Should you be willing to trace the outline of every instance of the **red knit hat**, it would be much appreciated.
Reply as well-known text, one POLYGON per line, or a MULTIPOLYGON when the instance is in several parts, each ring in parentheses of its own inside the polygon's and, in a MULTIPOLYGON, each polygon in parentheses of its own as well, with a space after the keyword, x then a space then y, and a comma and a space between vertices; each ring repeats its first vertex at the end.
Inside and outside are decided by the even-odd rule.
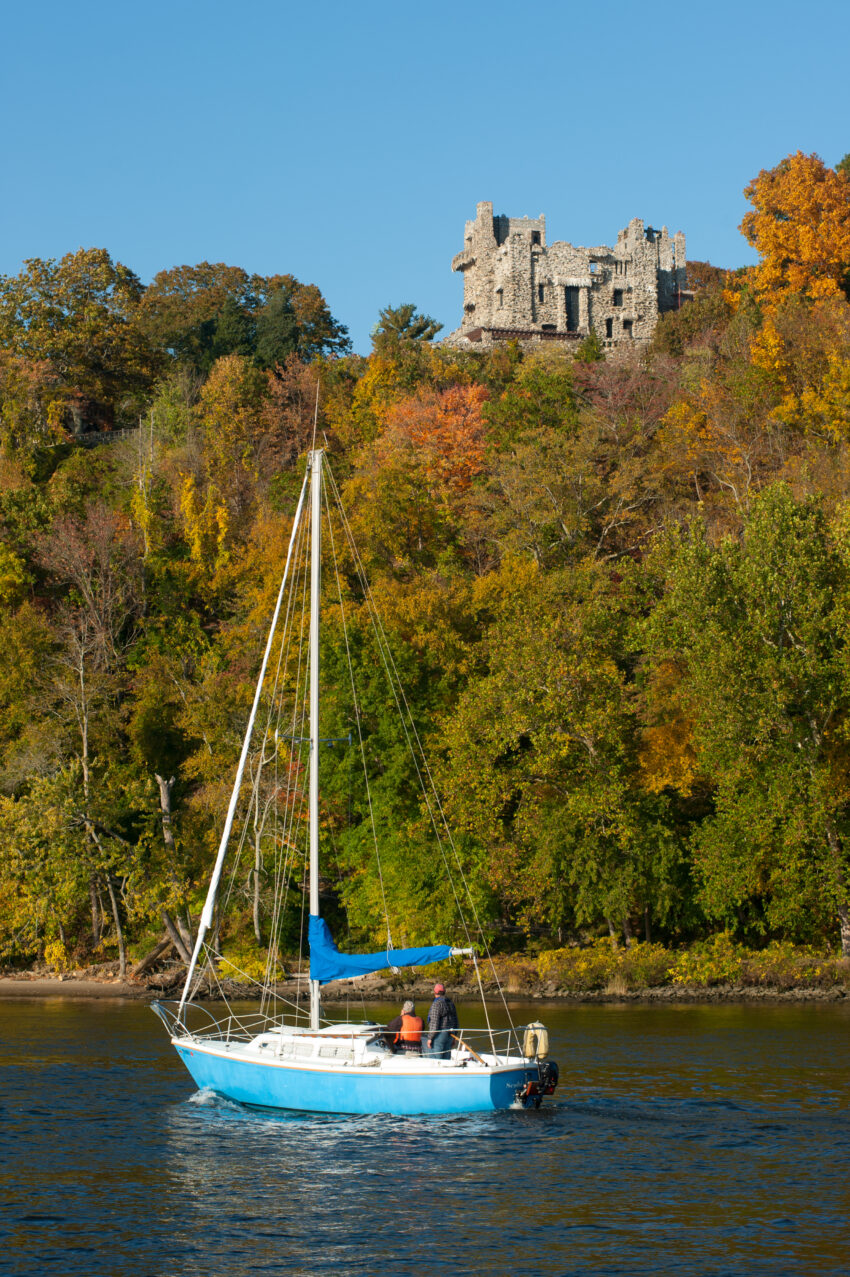
POLYGON ((434 985, 434 994, 436 995, 445 993, 445 986, 439 982, 434 985))

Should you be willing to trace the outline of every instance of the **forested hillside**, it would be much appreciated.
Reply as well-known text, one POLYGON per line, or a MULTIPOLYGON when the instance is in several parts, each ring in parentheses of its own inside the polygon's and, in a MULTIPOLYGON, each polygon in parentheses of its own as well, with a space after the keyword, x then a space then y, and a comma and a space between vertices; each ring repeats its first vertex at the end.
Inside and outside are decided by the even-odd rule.
MULTIPOLYGON (((682 944, 723 932, 754 948, 778 940, 850 950, 850 161, 834 169, 799 152, 751 182, 743 231, 760 256, 758 266, 729 273, 695 264, 693 303, 662 319, 650 348, 604 355, 596 342, 524 354, 513 344, 473 355, 435 345, 436 324, 407 305, 382 312, 369 357, 350 354, 346 333, 314 286, 207 263, 161 271, 148 287, 101 248, 29 263, 0 282, 0 957, 6 962, 90 960, 142 952, 165 931, 185 956, 215 851, 318 407, 318 423, 481 913, 498 949, 521 950, 610 934, 682 944)), ((405 943, 440 937, 454 910, 380 676, 355 575, 344 577, 350 646, 360 685, 388 905, 405 943)), ((361 779, 344 746, 326 750, 322 833, 327 907, 358 942, 386 935, 361 779)), ((333 574, 328 572, 324 661, 330 737, 352 728, 351 705, 332 689, 346 659, 333 574)), ((266 847, 243 890, 244 916, 232 944, 267 943, 266 847)), ((295 880, 283 948, 297 949, 302 903, 295 880)))

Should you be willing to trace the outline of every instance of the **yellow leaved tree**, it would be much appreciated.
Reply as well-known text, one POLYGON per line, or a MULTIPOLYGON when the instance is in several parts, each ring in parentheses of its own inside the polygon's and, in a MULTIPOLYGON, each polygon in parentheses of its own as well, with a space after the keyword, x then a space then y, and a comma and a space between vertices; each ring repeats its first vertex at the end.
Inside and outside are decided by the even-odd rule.
POLYGON ((829 168, 817 154, 806 155, 798 150, 771 169, 763 170, 745 189, 745 195, 753 206, 741 222, 741 231, 760 256, 760 263, 744 274, 744 280, 770 310, 790 293, 800 293, 814 300, 846 294, 850 277, 850 175, 829 168))

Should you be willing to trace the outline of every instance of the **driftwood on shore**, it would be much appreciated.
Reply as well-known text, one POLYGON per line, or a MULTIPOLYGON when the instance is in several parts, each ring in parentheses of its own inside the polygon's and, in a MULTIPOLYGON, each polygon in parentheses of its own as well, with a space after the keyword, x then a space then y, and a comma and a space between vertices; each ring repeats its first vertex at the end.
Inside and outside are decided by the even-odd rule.
POLYGON ((171 955, 174 951, 173 939, 167 934, 133 967, 130 973, 131 978, 137 979, 149 972, 163 960, 171 955))

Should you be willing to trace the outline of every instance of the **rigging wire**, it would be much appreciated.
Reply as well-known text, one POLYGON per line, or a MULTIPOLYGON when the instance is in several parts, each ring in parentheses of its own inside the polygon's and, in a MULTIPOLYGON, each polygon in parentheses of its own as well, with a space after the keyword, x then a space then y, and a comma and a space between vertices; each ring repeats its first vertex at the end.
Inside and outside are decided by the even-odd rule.
MULTIPOLYGON (((302 515, 298 528, 293 530, 295 535, 293 558, 293 571, 290 580, 290 589, 286 597, 286 609, 284 615, 284 627, 281 633, 275 676, 274 688, 272 696, 276 693, 284 651, 288 649, 293 601, 296 594, 299 571, 303 578, 304 549, 307 521, 302 515)), ((233 864, 224 898, 223 907, 227 906, 233 889, 247 833, 247 821, 250 816, 251 800, 236 851, 233 857, 233 864)), ((270 718, 272 701, 267 716, 262 749, 264 753, 270 718)), ((252 790, 252 798, 257 802, 261 767, 255 785, 252 790)))
POLYGON ((320 379, 317 374, 316 394, 313 426, 311 446, 311 450, 315 451, 319 404, 320 388, 320 379))
MULTIPOLYGON (((297 781, 300 759, 299 738, 303 735, 304 713, 304 697, 299 695, 306 663, 304 659, 306 619, 306 566, 302 576, 300 619, 291 717, 286 790, 286 803, 280 844, 275 844, 286 848, 281 867, 279 851, 275 855, 275 884, 270 931, 270 941, 267 965, 267 978, 270 988, 273 983, 273 974, 279 952, 280 923, 288 902, 291 867, 297 853, 297 845, 293 833, 296 820, 303 828, 304 786, 300 790, 300 806, 297 800, 299 792, 297 781), (300 721, 298 715, 299 704, 302 708, 300 721)), ((282 696, 278 702, 278 710, 275 733, 279 752, 284 707, 282 696)), ((293 618, 296 610, 295 598, 297 593, 297 582, 293 592, 293 618)), ((285 665, 289 666, 289 646, 285 665)), ((277 814, 277 801, 275 807, 275 819, 277 814)))
MULTIPOLYGON (((425 753, 371 589, 341 498, 330 463, 326 459, 326 469, 358 576, 363 589, 382 659, 394 697, 434 831, 444 862, 461 921, 468 943, 472 944, 471 938, 455 887, 429 794, 433 796, 445 837, 453 855, 473 917, 503 1005, 512 1029, 513 1021, 467 879, 425 753), (419 763, 420 758, 428 781, 426 785, 419 763), (413 748, 410 732, 415 740, 418 752, 413 748)), ((481 978, 476 963, 476 975, 481 986, 481 978)), ((487 1009, 481 988, 486 1017, 487 1009)))
POLYGON ((366 792, 368 812, 380 885, 381 896, 387 933, 387 954, 391 952, 393 946, 387 902, 370 786, 363 739, 361 715, 355 685, 353 665, 351 657, 346 617, 342 594, 340 574, 337 561, 330 506, 326 486, 325 493, 325 501, 328 518, 329 534, 336 580, 351 690, 366 792))
MULTIPOLYGON (((279 958, 282 920, 286 912, 295 860, 303 854, 299 952, 303 964, 308 858, 294 834, 297 826, 304 830, 306 787, 300 782, 307 703, 306 682, 309 672, 305 655, 310 538, 307 519, 301 518, 294 534, 294 555, 274 675, 268 690, 262 743, 250 762, 250 796, 219 916, 233 893, 253 814, 255 874, 270 814, 272 818, 273 882, 266 967, 262 982, 250 976, 205 941, 203 945, 206 961, 227 1005, 216 969, 216 958, 261 989, 261 1012, 281 1002, 295 1007, 296 1019, 304 1015, 298 985, 294 1004, 277 992, 276 972, 279 958), (274 765, 272 792, 261 802, 264 769, 274 765), (285 790, 281 817, 280 761, 284 760, 285 790), (284 750, 281 729, 286 720, 291 739, 284 750), (291 702, 281 690, 291 680, 291 702)), ((330 463, 325 459, 327 482, 324 497, 364 783, 387 935, 387 954, 391 954, 393 942, 363 734, 361 706, 356 686, 335 536, 331 495, 335 506, 363 596, 378 652, 402 725, 403 732, 467 944, 474 946, 451 867, 449 851, 461 880, 462 888, 512 1031, 514 1026, 489 946, 398 669, 330 463)), ((491 1042, 492 1033, 479 964, 473 960, 491 1042)), ((319 389, 317 385, 313 427, 314 447, 318 420, 319 389)), ((198 969, 191 998, 196 996, 204 974, 198 969)))
MULTIPOLYGON (((294 741, 299 730, 303 731, 303 718, 300 724, 297 717, 299 701, 297 689, 301 682, 300 672, 303 665, 305 600, 307 591, 306 552, 308 520, 302 519, 296 533, 293 568, 286 600, 284 623, 280 630, 278 655, 271 692, 267 692, 267 711, 262 743, 253 760, 251 793, 221 909, 226 909, 234 889, 253 811, 256 825, 260 804, 260 789, 264 767, 273 759, 276 767, 281 750, 281 725, 284 701, 278 694, 282 672, 289 668, 294 630, 298 635, 298 653, 295 696, 293 702, 292 736, 294 741), (270 755, 266 753, 276 704, 277 714, 274 735, 274 747, 270 755), (297 625, 299 587, 301 599, 300 625, 297 625)), ((291 835, 294 822, 303 818, 303 806, 299 812, 297 801, 291 801, 294 756, 298 751, 290 748, 287 782, 288 816, 284 821, 283 837, 275 850, 275 902, 267 957, 262 1005, 266 1004, 271 989, 276 989, 275 971, 278 959, 279 939, 278 930, 280 913, 286 908, 291 863, 298 850, 291 835), (285 883, 286 889, 281 902, 280 883, 285 883), (282 866, 280 856, 281 845, 285 850, 282 866)), ((259 834, 262 839, 269 810, 273 810, 277 821, 277 788, 265 803, 259 834)), ((217 959, 233 964, 216 950, 217 959)), ((211 957, 214 952, 206 946, 211 957)))
MULTIPOLYGON (((335 497, 364 595, 377 646, 401 721, 406 741, 414 766, 435 836, 442 855, 459 916, 467 941, 471 946, 472 940, 454 884, 437 822, 431 804, 428 791, 407 721, 412 715, 406 701, 388 643, 356 545, 329 465, 327 470, 332 483, 335 497)), ((422 747, 417 734, 416 739, 421 752, 422 747)))

